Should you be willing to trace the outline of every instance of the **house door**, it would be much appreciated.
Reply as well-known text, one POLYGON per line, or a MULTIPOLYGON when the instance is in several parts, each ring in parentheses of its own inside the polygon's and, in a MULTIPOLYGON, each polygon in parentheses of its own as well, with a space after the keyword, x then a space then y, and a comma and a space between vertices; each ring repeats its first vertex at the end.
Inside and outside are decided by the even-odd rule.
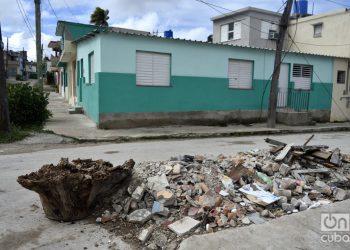
POLYGON ((288 97, 288 92, 289 74, 289 65, 287 64, 282 63, 280 68, 280 72, 278 84, 278 94, 277 107, 279 108, 283 108, 287 107, 288 97))
POLYGON ((82 102, 83 100, 83 96, 81 95, 83 95, 82 91, 83 93, 82 87, 83 89, 84 79, 84 74, 83 59, 80 60, 79 78, 79 102, 82 102))

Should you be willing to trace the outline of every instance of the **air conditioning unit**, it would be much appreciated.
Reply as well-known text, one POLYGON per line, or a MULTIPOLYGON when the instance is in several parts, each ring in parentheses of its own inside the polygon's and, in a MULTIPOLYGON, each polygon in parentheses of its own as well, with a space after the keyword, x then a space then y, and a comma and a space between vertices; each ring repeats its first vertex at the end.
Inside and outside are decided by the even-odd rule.
POLYGON ((277 31, 273 30, 269 30, 269 32, 268 39, 271 40, 277 40, 279 36, 279 33, 277 31))

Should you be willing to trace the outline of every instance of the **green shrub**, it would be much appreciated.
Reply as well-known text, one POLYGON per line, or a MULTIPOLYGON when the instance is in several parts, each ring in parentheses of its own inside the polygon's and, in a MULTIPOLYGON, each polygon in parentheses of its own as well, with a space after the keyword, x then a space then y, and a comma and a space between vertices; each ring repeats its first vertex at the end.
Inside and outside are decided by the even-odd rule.
POLYGON ((8 97, 10 116, 10 122, 17 126, 22 127, 41 126, 52 116, 51 112, 47 108, 48 102, 49 104, 48 98, 49 94, 44 92, 36 87, 32 87, 27 84, 13 84, 8 86, 8 97))

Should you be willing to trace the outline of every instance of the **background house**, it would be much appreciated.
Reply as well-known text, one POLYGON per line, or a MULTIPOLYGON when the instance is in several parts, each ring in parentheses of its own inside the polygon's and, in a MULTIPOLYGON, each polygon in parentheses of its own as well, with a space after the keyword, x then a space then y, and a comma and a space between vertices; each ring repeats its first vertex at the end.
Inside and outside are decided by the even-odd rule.
POLYGON ((335 11, 314 15, 309 15, 295 19, 290 21, 288 29, 291 36, 287 38, 286 47, 294 51, 299 51, 307 53, 319 53, 334 56, 342 57, 344 58, 335 60, 335 70, 333 74, 334 79, 332 109, 331 121, 345 121, 350 119, 350 81, 349 77, 350 69, 350 34, 349 30, 350 24, 350 9, 341 9, 335 11))
MULTIPOLYGON (((266 114, 270 77, 273 70, 274 50, 215 44, 162 38, 149 35, 138 35, 111 29, 100 32, 93 32, 75 41, 77 47, 78 75, 79 82, 78 103, 83 107, 86 114, 101 128, 116 128, 173 124, 215 124, 235 122, 257 122, 261 117, 266 118, 266 114)), ((280 107, 306 111, 316 121, 329 121, 331 109, 334 58, 326 56, 296 53, 288 53, 285 58, 279 83, 292 93, 279 101, 280 107), (309 60, 310 65, 305 66, 305 57, 309 60), (316 71, 322 82, 315 77, 316 71), (295 91, 296 83, 299 90, 295 91)))
POLYGON ((281 15, 280 13, 270 11, 251 7, 247 7, 232 12, 211 18, 213 22, 213 42, 218 43, 249 46, 260 48, 268 48, 275 49, 276 45, 276 41, 279 29, 278 25, 281 15))
POLYGON ((27 51, 16 51, 10 50, 8 51, 4 51, 4 56, 5 70, 7 74, 7 77, 12 78, 20 77, 22 80, 26 80, 28 78, 26 69, 27 61, 27 51))

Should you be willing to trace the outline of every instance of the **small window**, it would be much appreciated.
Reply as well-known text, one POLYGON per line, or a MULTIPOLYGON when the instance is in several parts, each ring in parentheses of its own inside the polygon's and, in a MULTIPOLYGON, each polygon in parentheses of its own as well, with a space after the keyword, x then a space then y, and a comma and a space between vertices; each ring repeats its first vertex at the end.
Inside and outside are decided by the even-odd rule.
POLYGON ((241 22, 232 22, 221 26, 221 42, 224 42, 232 40, 236 40, 241 39, 241 22))
POLYGON ((253 63, 252 61, 238 60, 229 60, 228 76, 229 80, 229 88, 244 89, 252 89, 253 63))
POLYGON ((136 84, 142 86, 170 86, 170 61, 171 57, 170 54, 149 52, 142 52, 136 51, 136 84))
POLYGON ((88 57, 89 69, 89 83, 91 84, 95 82, 95 78, 94 63, 94 52, 91 52, 88 57))
POLYGON ((314 24, 314 37, 321 37, 322 35, 322 30, 323 24, 321 23, 317 24, 314 24))
POLYGON ((293 70, 292 75, 293 73, 293 79, 295 84, 294 88, 297 89, 309 90, 311 85, 311 82, 313 71, 312 65, 306 65, 298 64, 294 64, 293 66, 293 70))
POLYGON ((337 71, 337 83, 342 84, 346 83, 345 82, 345 79, 346 75, 345 71, 337 71))

